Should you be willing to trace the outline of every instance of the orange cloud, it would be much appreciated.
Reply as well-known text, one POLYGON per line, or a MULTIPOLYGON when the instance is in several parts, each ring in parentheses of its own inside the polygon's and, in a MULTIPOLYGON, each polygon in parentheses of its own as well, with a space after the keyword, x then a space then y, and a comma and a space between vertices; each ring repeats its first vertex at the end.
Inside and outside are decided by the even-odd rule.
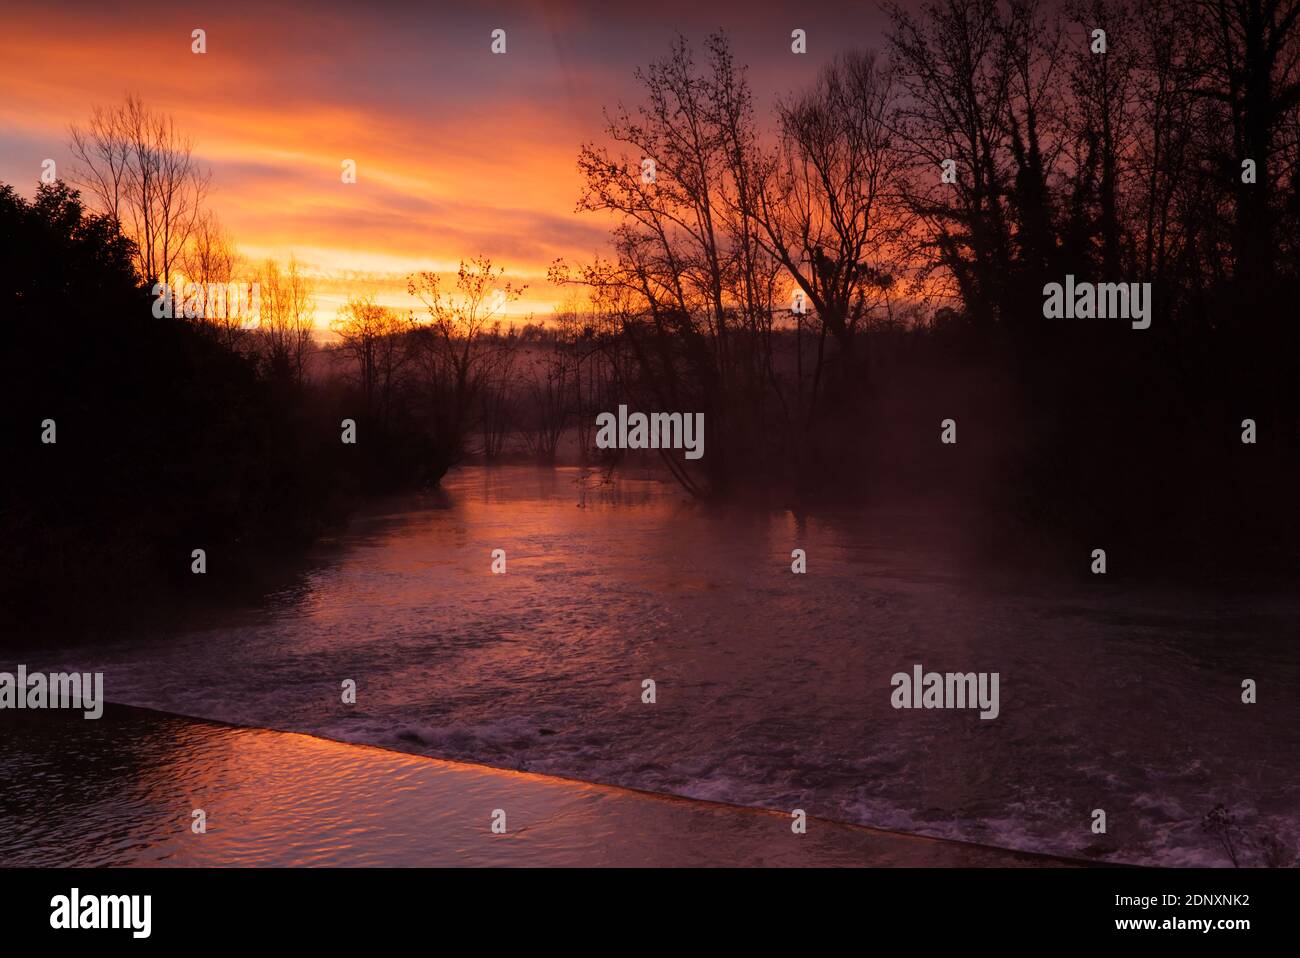
MULTIPOLYGON (((600 137, 603 107, 639 100, 633 68, 663 55, 679 28, 697 39, 725 24, 735 29, 737 54, 765 78, 761 98, 798 86, 816 71, 818 59, 790 55, 788 12, 740 3, 706 10, 683 0, 616 11, 603 4, 523 2, 486 11, 474 2, 440 4, 436 16, 421 5, 386 5, 371 12, 346 4, 232 1, 183 11, 162 0, 141 0, 124 9, 72 0, 61 5, 56 22, 39 6, 8 11, 0 35, 0 179, 34 189, 42 158, 55 158, 60 172, 69 171, 68 124, 85 121, 94 105, 117 102, 129 91, 173 118, 213 174, 212 206, 248 258, 296 258, 321 284, 317 323, 326 326, 350 291, 378 291, 391 305, 404 305, 404 277, 415 268, 450 272, 461 258, 486 253, 531 289, 511 312, 544 316, 567 294, 546 284, 545 269, 557 256, 580 262, 604 247, 608 222, 573 210, 581 188, 575 161, 580 143, 600 137), (490 54, 490 31, 508 29, 509 54, 490 54), (339 181, 342 160, 355 159, 359 178, 352 186, 339 181), (191 30, 206 30, 207 53, 191 53, 191 30)), ((862 20, 861 5, 829 3, 825 12, 799 14, 814 46, 851 43, 846 25, 862 20)))

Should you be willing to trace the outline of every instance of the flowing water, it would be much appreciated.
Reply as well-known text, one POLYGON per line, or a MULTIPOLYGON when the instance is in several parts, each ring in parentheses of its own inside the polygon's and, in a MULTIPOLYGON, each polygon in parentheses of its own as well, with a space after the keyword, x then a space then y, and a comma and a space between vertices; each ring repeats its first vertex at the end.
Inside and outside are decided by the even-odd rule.
POLYGON ((1200 822, 1219 803, 1235 816, 1234 846, 1244 865, 1262 863, 1266 840, 1297 848, 1300 801, 1300 600, 1291 595, 1239 596, 1123 587, 1110 576, 1066 581, 991 574, 973 560, 954 524, 919 509, 843 509, 802 516, 787 511, 706 508, 651 477, 604 480, 570 469, 466 467, 449 475, 439 495, 359 516, 339 538, 319 546, 287 587, 250 606, 111 642, 25 653, 28 669, 101 671, 112 702, 660 793, 716 800, 1031 851, 1137 863, 1227 865, 1221 843, 1200 822), (998 672, 1001 714, 985 721, 974 710, 895 710, 890 677, 919 663, 928 671, 998 672), (791 574, 793 548, 807 551, 808 574, 791 574), (1241 682, 1257 681, 1259 704, 1242 704, 1241 682), (506 550, 507 574, 490 572, 493 549, 506 550), (341 685, 355 680, 357 704, 343 704, 341 685), (1092 832, 1094 809, 1106 811, 1107 833, 1092 832), (655 703, 642 702, 645 679, 655 680, 655 703))

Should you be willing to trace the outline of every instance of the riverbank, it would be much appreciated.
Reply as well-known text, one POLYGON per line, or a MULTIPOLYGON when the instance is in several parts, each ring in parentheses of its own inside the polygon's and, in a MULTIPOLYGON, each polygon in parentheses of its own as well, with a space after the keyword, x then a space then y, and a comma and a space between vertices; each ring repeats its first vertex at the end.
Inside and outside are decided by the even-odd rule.
POLYGON ((1074 864, 1066 860, 809 819, 806 834, 794 835, 789 814, 657 795, 546 776, 445 761, 298 734, 232 726, 112 704, 98 722, 65 712, 0 712, 0 863, 21 866, 686 866, 1048 867, 1074 864), (206 832, 194 832, 195 810, 202 810, 206 832), (504 812, 505 833, 494 834, 491 823, 504 812))

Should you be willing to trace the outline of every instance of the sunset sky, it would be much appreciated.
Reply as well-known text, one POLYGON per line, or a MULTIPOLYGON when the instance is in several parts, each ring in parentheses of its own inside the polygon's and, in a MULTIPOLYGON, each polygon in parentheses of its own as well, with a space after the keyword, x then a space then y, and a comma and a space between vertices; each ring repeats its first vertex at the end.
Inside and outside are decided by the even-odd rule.
POLYGON ((664 55, 678 32, 700 46, 709 32, 726 28, 739 61, 746 64, 760 105, 805 85, 832 54, 852 46, 881 48, 884 17, 873 3, 822 4, 815 13, 802 6, 679 2, 615 5, 598 3, 382 4, 382 17, 355 5, 321 2, 203 3, 61 4, 56 8, 4 1, 0 48, 0 179, 29 196, 35 191, 43 158, 54 158, 61 176, 71 170, 68 125, 85 122, 93 105, 118 103, 128 91, 173 117, 213 176, 212 206, 249 259, 296 257, 319 281, 317 324, 325 327, 351 292, 375 292, 381 302, 406 308, 405 276, 416 269, 454 271, 459 258, 486 253, 530 290, 508 309, 515 317, 545 319, 565 294, 545 281, 546 266, 558 256, 579 263, 606 249, 607 220, 573 211, 581 189, 575 161, 582 142, 602 139, 602 108, 640 102, 634 69, 664 55), (808 31, 808 55, 790 53, 790 32, 797 27, 808 31), (508 53, 490 53, 491 30, 507 30, 508 53), (191 54, 191 30, 207 30, 207 54, 191 54), (357 162, 357 184, 340 183, 341 161, 357 162))

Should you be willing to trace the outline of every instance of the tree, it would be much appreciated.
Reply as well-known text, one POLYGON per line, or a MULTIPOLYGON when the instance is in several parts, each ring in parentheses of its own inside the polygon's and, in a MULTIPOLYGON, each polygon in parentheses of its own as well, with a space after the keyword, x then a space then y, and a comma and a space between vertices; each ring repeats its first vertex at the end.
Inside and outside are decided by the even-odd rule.
MULTIPOLYGON (((620 385, 634 399, 658 409, 703 411, 715 439, 704 465, 707 477, 693 475, 678 454, 661 449, 662 461, 688 491, 698 495, 723 489, 733 472, 732 451, 780 441, 781 431, 768 428, 773 381, 770 335, 778 264, 760 243, 752 214, 761 177, 750 93, 742 71, 734 62, 724 36, 708 39, 709 67, 697 70, 690 46, 680 37, 667 57, 636 73, 647 98, 634 116, 623 109, 607 119, 608 146, 584 145, 578 163, 586 184, 578 209, 616 214, 613 260, 599 260, 582 270, 579 278, 604 302, 613 303, 632 364, 620 372, 620 385)), ((558 267, 552 278, 568 282, 567 270, 558 267)))
POLYGON ((1127 188, 1136 171, 1131 160, 1135 147, 1138 46, 1128 32, 1134 19, 1125 5, 1115 0, 1074 0, 1068 11, 1078 25, 1069 62, 1071 102, 1077 113, 1064 148, 1075 169, 1069 201, 1072 213, 1068 244, 1076 256, 1086 256, 1098 265, 1101 276, 1120 277, 1127 266, 1121 256, 1132 249, 1132 238, 1126 234, 1123 205, 1127 188), (1104 55, 1093 51, 1092 31, 1101 29, 1109 41, 1104 55))
POLYGON ((354 296, 349 299, 340 316, 330 326, 340 339, 339 349, 350 354, 367 415, 374 418, 382 427, 387 425, 402 372, 410 360, 410 352, 407 336, 413 326, 411 320, 391 308, 376 304, 373 296, 354 296))
MULTIPOLYGON (((763 243, 800 288, 818 325, 833 337, 846 367, 852 367, 856 343, 871 314, 888 309, 890 298, 906 267, 901 244, 908 231, 908 212, 899 201, 898 179, 902 163, 890 125, 895 104, 891 79, 872 53, 843 54, 823 70, 810 90, 777 108, 780 134, 777 154, 753 212, 763 243)), ((815 370, 811 411, 816 409, 820 362, 815 370)))
POLYGON ((183 257, 182 267, 187 279, 201 287, 199 308, 201 316, 215 328, 227 346, 233 348, 241 341, 243 330, 254 324, 255 318, 247 315, 243 307, 253 299, 232 287, 236 280, 239 258, 231 238, 213 211, 205 211, 197 221, 190 244, 183 257))
POLYGON ((945 0, 927 3, 917 14, 892 4, 889 44, 903 94, 895 123, 911 169, 908 199, 924 230, 920 249, 950 278, 970 317, 985 331, 998 322, 1025 327, 1033 313, 1026 307, 1058 260, 1057 161, 1062 150, 1057 99, 1060 28, 1033 0, 945 0), (948 183, 940 174, 947 164, 956 178, 948 183))
POLYGON ((1198 17, 1204 53, 1195 66, 1194 92, 1207 106, 1205 129, 1216 135, 1223 130, 1230 136, 1208 160, 1230 182, 1235 221, 1232 243, 1235 272, 1240 292, 1253 296, 1271 280, 1275 265, 1281 199, 1295 192, 1296 145, 1294 138, 1279 151, 1279 137, 1290 119, 1294 131, 1295 112, 1300 105, 1300 0, 1187 0, 1198 17), (1255 183, 1244 183, 1241 171, 1244 160, 1255 164, 1255 183))
POLYGON ((41 185, 30 203, 0 184, 0 328, 6 344, 0 351, 0 404, 7 410, 0 437, 0 540, 0 620, 11 622, 18 607, 45 624, 58 615, 97 617, 147 605, 168 582, 185 592, 190 551, 198 545, 228 558, 212 574, 226 579, 249 567, 246 559, 268 543, 299 542, 331 514, 341 477, 328 454, 338 443, 332 424, 318 427, 319 410, 299 397, 269 390, 247 355, 231 350, 203 324, 154 314, 149 288, 136 273, 134 247, 110 216, 90 214, 62 181, 41 185), (39 445, 31 428, 47 419, 58 425, 57 444, 39 445))
POLYGON ((456 276, 455 293, 445 292, 439 274, 425 270, 408 277, 408 292, 422 303, 430 319, 416 330, 416 346, 434 441, 447 457, 444 467, 458 460, 465 454, 465 441, 472 426, 486 385, 509 358, 509 345, 500 334, 500 319, 505 306, 521 297, 527 286, 504 280, 504 267, 495 267, 490 258, 482 255, 461 262, 456 276))
POLYGON ((276 261, 267 259, 257 272, 255 281, 259 289, 260 310, 257 331, 263 361, 272 375, 296 383, 303 382, 307 357, 313 346, 314 315, 313 284, 302 271, 295 257, 291 256, 286 268, 282 270, 276 261))
POLYGON ((199 167, 192 155, 192 143, 176 131, 172 118, 148 109, 138 97, 129 94, 120 107, 95 107, 86 126, 72 126, 70 148, 76 160, 73 179, 97 199, 101 207, 137 246, 137 272, 148 281, 169 282, 198 223, 210 182, 210 172, 199 167))

